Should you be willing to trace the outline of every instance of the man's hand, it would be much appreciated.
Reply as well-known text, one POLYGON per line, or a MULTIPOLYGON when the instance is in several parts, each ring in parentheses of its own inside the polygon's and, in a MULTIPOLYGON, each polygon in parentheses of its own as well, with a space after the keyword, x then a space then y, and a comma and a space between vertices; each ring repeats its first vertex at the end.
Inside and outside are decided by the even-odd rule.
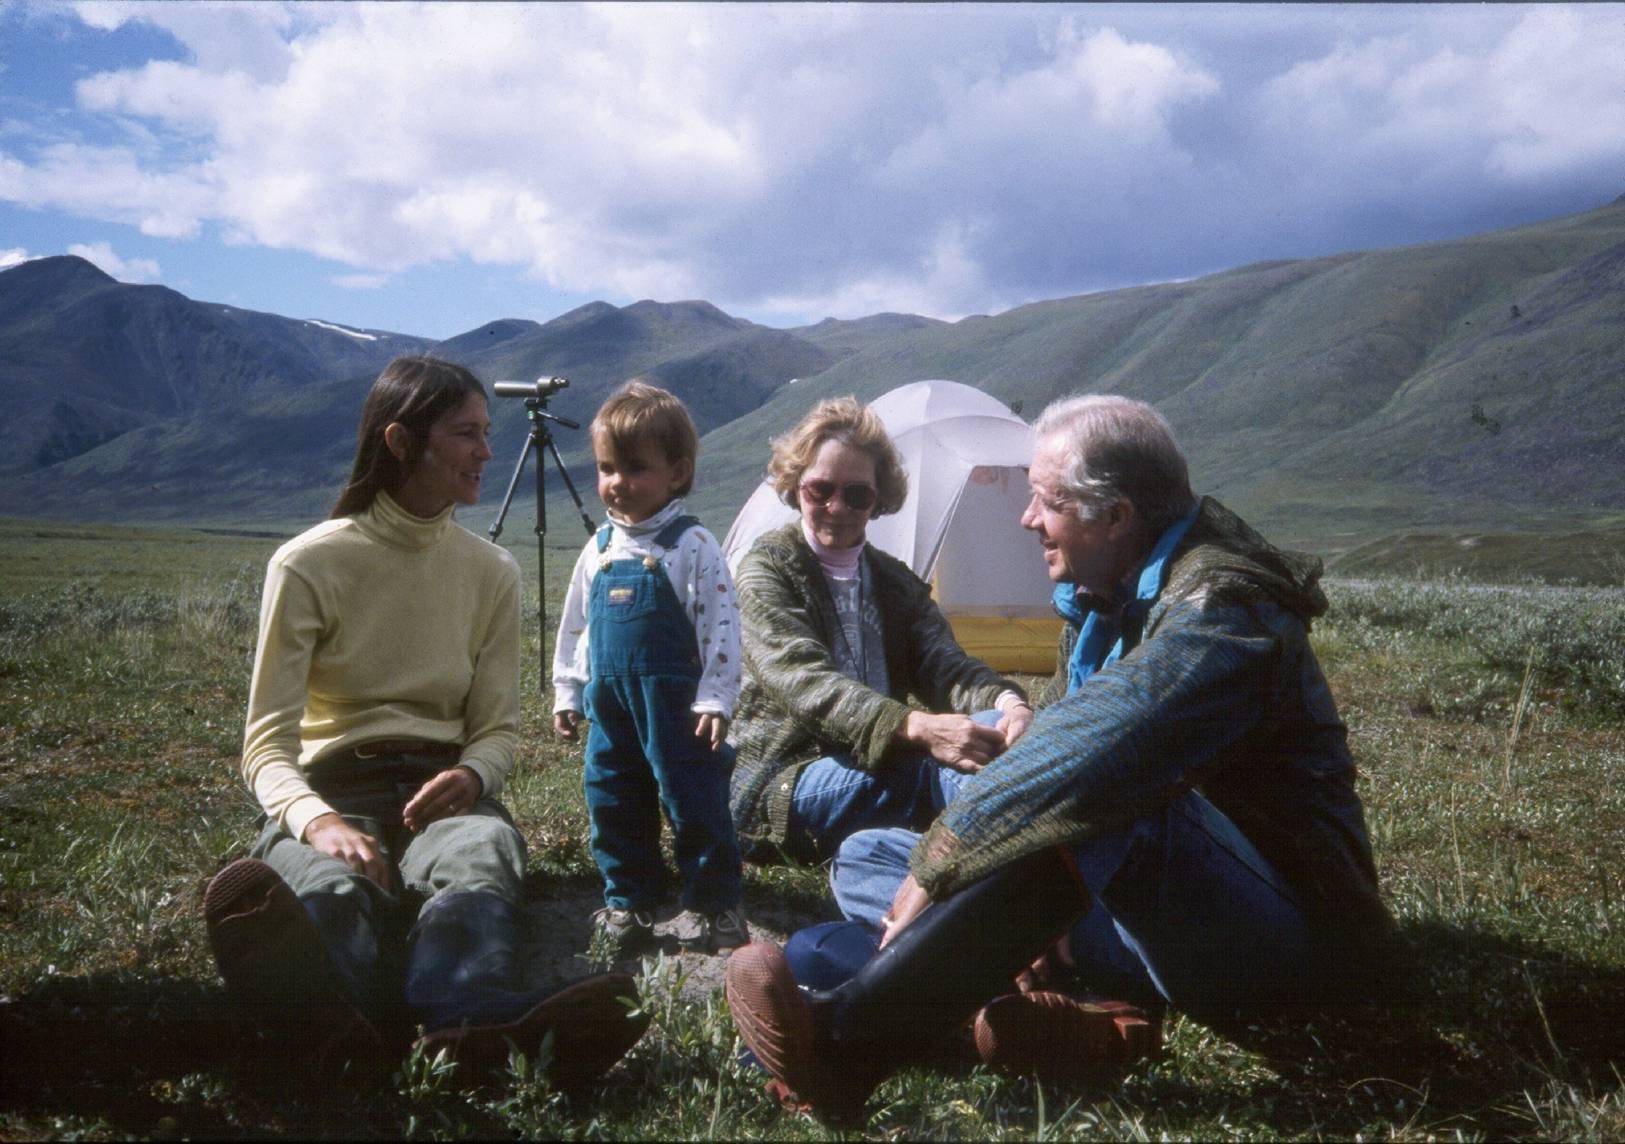
POLYGON ((477 775, 468 767, 459 765, 438 774, 423 785, 402 811, 403 823, 414 833, 420 832, 437 820, 466 813, 473 808, 484 788, 477 775))
POLYGON ((696 736, 703 741, 707 741, 713 751, 719 750, 725 740, 729 722, 726 717, 718 713, 701 713, 697 721, 696 736))
POLYGON ((905 879, 897 891, 890 910, 881 919, 884 931, 879 945, 883 948, 893 940, 901 930, 930 904, 930 899, 911 873, 905 879))
POLYGON ((923 749, 940 764, 956 771, 973 774, 1004 750, 1006 743, 1005 735, 998 729, 981 725, 968 716, 957 714, 932 714, 911 710, 901 732, 907 742, 923 749))
POLYGON ((1012 703, 1003 714, 995 727, 1002 734, 1006 748, 1013 746, 1022 735, 1026 733, 1034 718, 1034 711, 1027 703, 1012 703))
POLYGON ((306 826, 304 840, 318 852, 340 859, 357 872, 367 877, 385 889, 389 888, 389 868, 376 839, 345 822, 337 813, 326 813, 316 817, 306 826))
POLYGON ((572 710, 561 710, 554 713, 553 718, 553 728, 556 735, 567 741, 575 741, 577 737, 577 727, 582 719, 582 713, 572 710))
POLYGON ((1017 976, 1016 983, 1019 990, 1024 993, 1038 991, 1052 987, 1071 971, 1075 963, 1070 949, 1070 932, 1059 938, 1025 970, 1017 976))

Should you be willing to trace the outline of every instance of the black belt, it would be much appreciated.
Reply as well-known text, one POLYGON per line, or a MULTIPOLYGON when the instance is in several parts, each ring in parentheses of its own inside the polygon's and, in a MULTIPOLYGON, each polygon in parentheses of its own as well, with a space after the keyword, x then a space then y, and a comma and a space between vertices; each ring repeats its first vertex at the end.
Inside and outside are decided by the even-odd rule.
POLYGON ((374 818, 389 824, 398 824, 401 808, 436 774, 457 765, 461 754, 461 745, 404 739, 400 740, 372 740, 322 756, 307 769, 306 777, 314 791, 343 814, 354 814, 374 818))
POLYGON ((412 739, 380 739, 363 742, 323 757, 320 762, 324 764, 349 760, 364 761, 394 756, 411 756, 431 758, 441 762, 456 763, 461 759, 462 744, 412 739))

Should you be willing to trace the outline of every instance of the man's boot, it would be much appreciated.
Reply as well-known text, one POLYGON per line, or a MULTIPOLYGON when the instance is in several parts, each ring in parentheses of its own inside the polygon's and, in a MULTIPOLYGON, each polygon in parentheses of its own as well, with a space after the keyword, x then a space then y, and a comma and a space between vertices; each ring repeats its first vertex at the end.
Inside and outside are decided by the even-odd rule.
MULTIPOLYGON (((255 1028, 277 1029, 303 1043, 323 1069, 339 1070, 347 1062, 373 1066, 383 1057, 384 1045, 375 1027, 358 1006, 360 997, 351 982, 365 967, 353 964, 346 973, 336 962, 313 915, 271 866, 255 858, 234 860, 211 880, 204 897, 204 913, 211 946, 238 1019, 255 1028)), ((364 949, 372 935, 346 930, 342 944, 364 949)))
POLYGON ((1147 1011, 1122 1000, 1081 1000, 1061 993, 1038 991, 1001 995, 977 1012, 971 1028, 978 1058, 993 1070, 1018 1075, 1031 1075, 1050 1083, 1071 1083, 1099 1075, 1103 1069, 1120 1068, 1136 1060, 1159 1056, 1161 1047, 1161 1012, 1147 1011))
POLYGON ((439 895, 424 906, 409 937, 405 998, 428 1030, 419 1043, 430 1054, 445 1050, 468 1070, 480 1076, 502 1068, 515 1048, 535 1061, 547 1034, 552 1033, 552 1063, 547 1071, 556 1087, 569 1094, 580 1094, 631 1048, 649 1025, 649 1015, 640 1010, 634 977, 620 973, 599 974, 545 990, 524 988, 519 951, 521 927, 518 908, 496 893, 481 891, 456 891, 439 895))
POLYGON ((946 900, 928 906, 850 980, 828 991, 800 991, 779 948, 762 943, 748 945, 729 960, 726 983, 728 1001, 738 1030, 757 1060, 820 1118, 837 1124, 861 1124, 864 1103, 874 1088, 899 1067, 931 1057, 956 1038, 966 1021, 992 998, 1010 992, 1015 978, 1089 907, 1088 893, 1061 852, 1052 848, 1013 863, 946 900))

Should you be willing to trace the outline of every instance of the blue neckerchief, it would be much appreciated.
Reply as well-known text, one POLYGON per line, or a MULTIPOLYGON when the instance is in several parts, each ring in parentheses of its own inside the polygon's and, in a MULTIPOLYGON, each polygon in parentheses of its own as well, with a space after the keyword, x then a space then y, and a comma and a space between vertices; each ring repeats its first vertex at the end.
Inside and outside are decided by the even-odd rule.
MULTIPOLYGON (((1086 610, 1077 602, 1078 590, 1074 584, 1056 584, 1052 599, 1055 609, 1063 618, 1080 626, 1069 665, 1068 694, 1075 692, 1090 675, 1120 658, 1124 651, 1119 624, 1099 610, 1086 610)), ((1196 518, 1199 510, 1193 512, 1166 528, 1159 538, 1140 572, 1133 600, 1125 606, 1125 613, 1140 602, 1140 611, 1147 611, 1164 587, 1170 556, 1196 518)))

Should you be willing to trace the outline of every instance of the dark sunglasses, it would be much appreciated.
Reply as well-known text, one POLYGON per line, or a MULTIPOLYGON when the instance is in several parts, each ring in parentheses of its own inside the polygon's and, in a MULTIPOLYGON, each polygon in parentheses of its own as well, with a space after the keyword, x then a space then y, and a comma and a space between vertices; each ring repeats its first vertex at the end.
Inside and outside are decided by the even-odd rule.
POLYGON ((800 497, 804 502, 820 508, 838 495, 840 499, 849 509, 860 512, 872 508, 876 502, 878 494, 875 486, 857 482, 838 485, 833 481, 821 479, 801 481, 799 488, 800 497))

